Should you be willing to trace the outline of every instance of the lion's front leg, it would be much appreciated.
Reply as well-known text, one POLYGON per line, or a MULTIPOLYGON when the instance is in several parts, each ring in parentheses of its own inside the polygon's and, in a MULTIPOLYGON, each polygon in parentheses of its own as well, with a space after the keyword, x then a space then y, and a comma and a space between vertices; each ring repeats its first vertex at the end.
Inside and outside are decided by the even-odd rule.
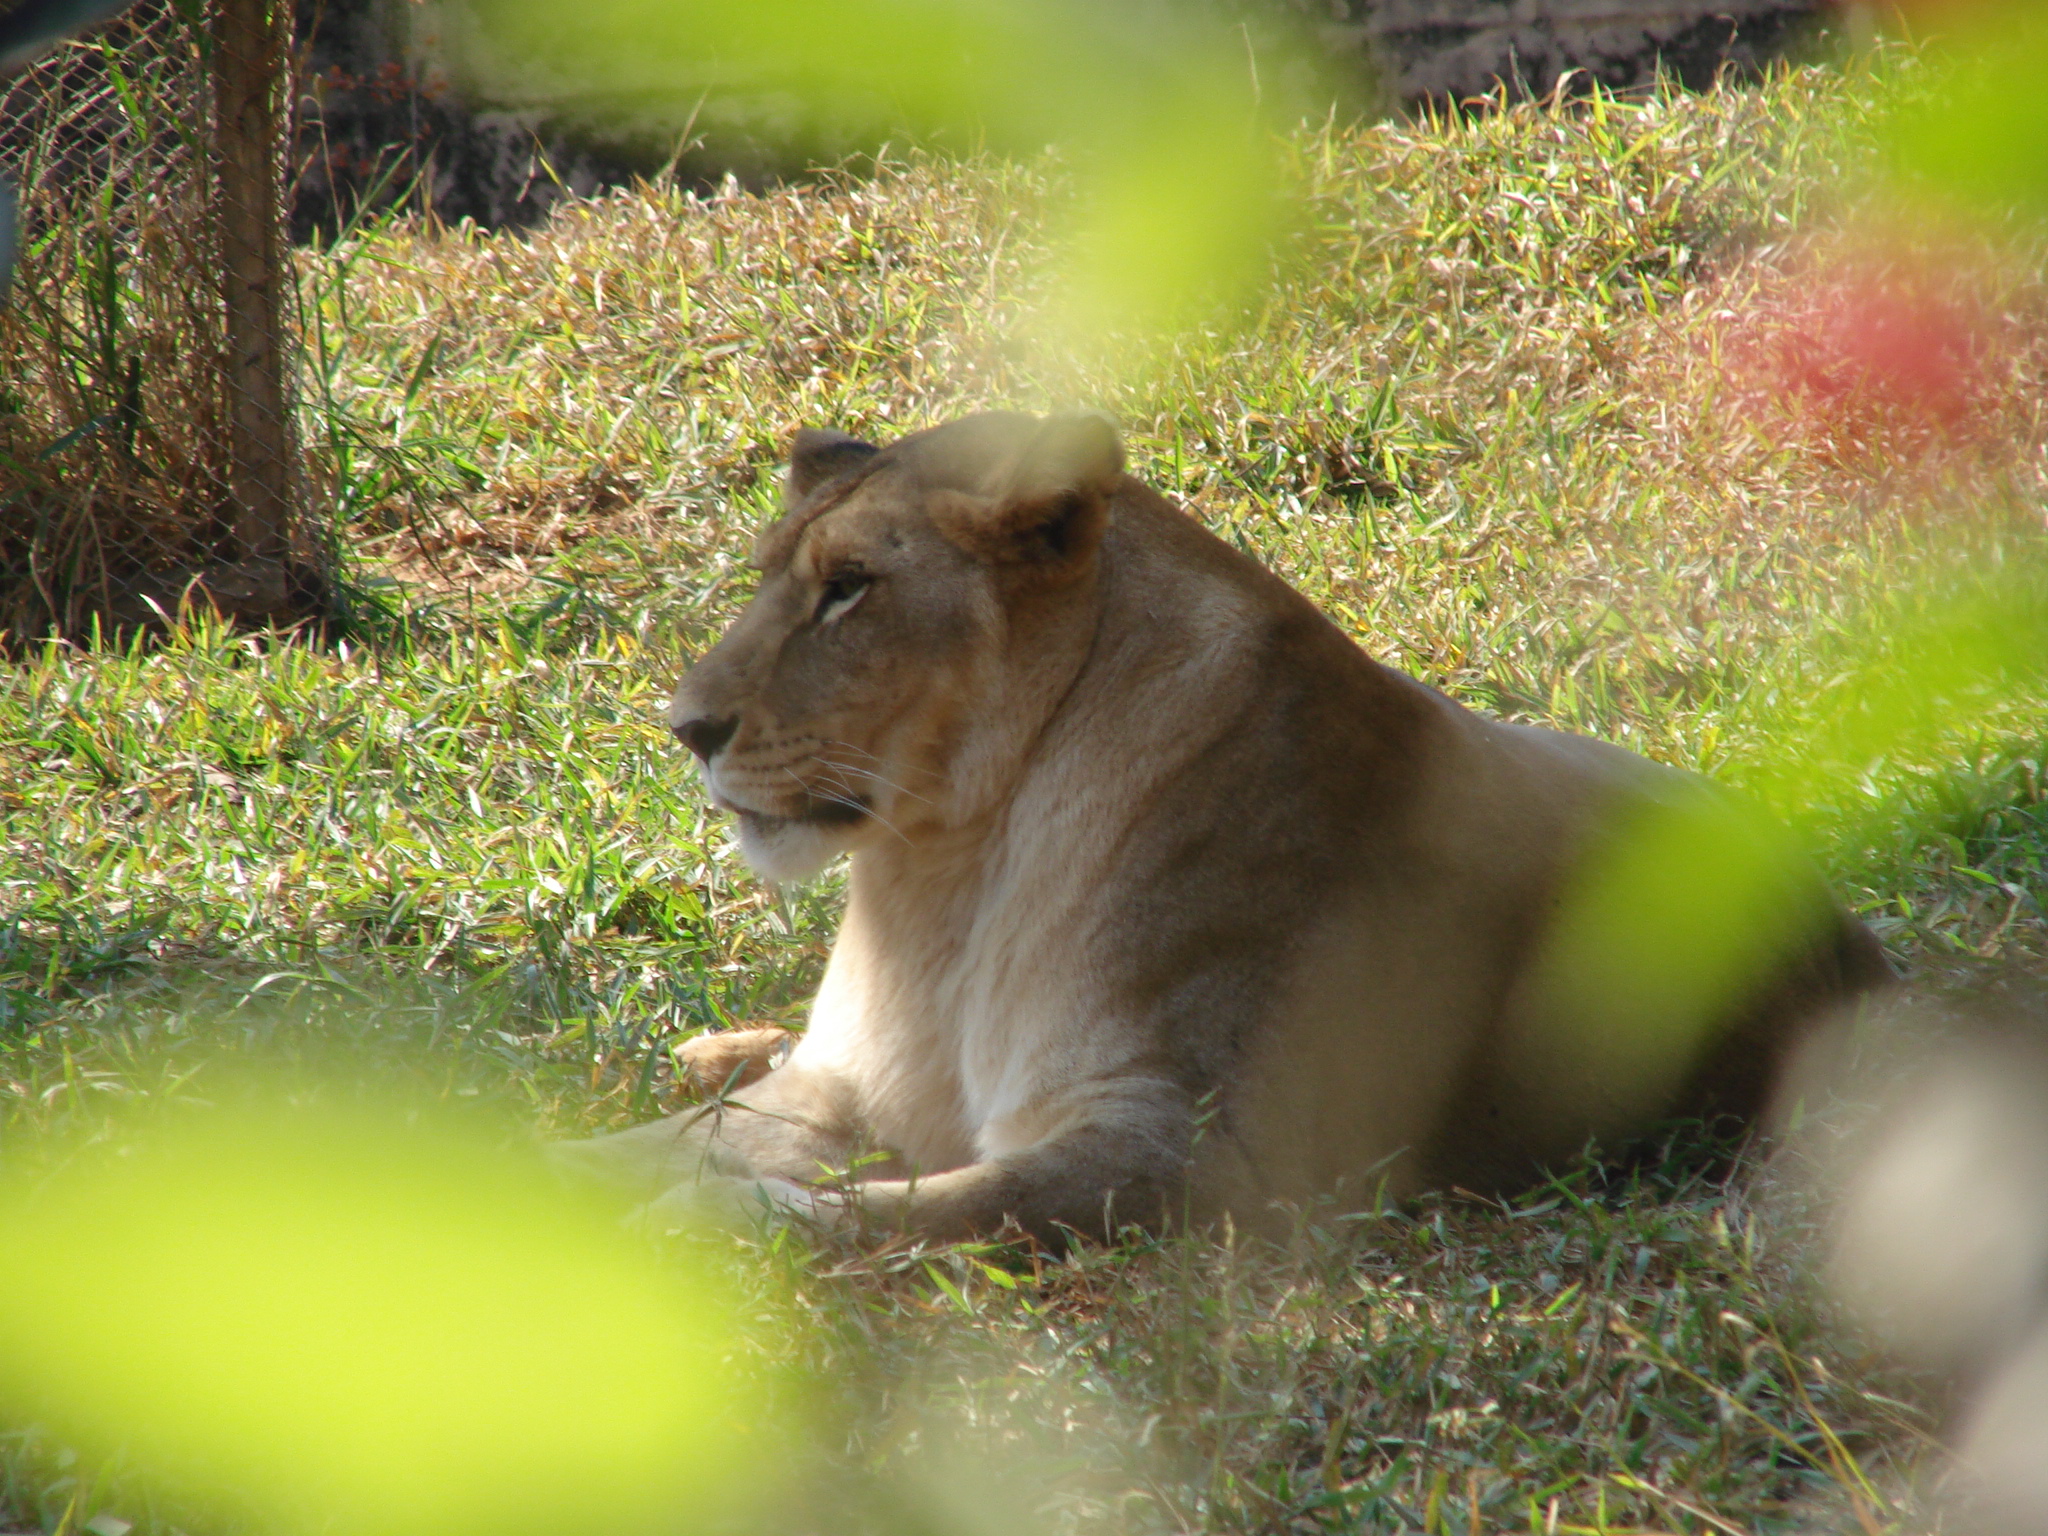
POLYGON ((739 1092, 618 1133, 582 1140, 556 1143, 548 1150, 555 1163, 571 1176, 600 1185, 639 1205, 657 1201, 673 1190, 715 1181, 754 1181, 798 1187, 845 1167, 859 1140, 849 1092, 835 1075, 791 1063, 739 1092))
POLYGON ((922 1179, 869 1181, 849 1192, 849 1218, 939 1241, 959 1240, 1016 1227, 1051 1246, 1060 1246, 1070 1231, 1112 1239, 1120 1228, 1134 1225, 1155 1231, 1184 1214, 1189 1190, 1195 1123, 1186 1095, 1170 1084, 1148 1079, 1092 1085, 1075 1093, 1051 1118, 1056 1127, 1030 1145, 922 1179))

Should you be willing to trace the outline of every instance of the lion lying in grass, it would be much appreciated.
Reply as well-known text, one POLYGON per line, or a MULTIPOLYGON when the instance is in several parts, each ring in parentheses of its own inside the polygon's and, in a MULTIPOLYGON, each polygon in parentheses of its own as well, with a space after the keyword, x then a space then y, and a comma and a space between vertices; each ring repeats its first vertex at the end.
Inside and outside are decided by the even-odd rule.
POLYGON ((834 1221, 863 1218, 938 1239, 1017 1228, 1042 1239, 1191 1220, 1274 1230, 1305 1209, 1347 1209, 1428 1187, 1507 1188, 1596 1138, 1612 1144, 1670 1117, 1750 1116, 1802 1024, 1890 975, 1877 945, 1800 864, 1702 781, 1594 740, 1487 719, 1371 660, 1305 599, 1124 472, 1116 432, 1099 417, 986 414, 875 447, 831 432, 799 433, 787 479, 788 512, 759 541, 759 594, 675 691, 671 717, 756 870, 785 882, 852 854, 847 911, 806 1031, 785 1065, 709 1107, 559 1150, 565 1161, 672 1211, 713 1189, 834 1221), (1743 901, 1734 932, 1712 883, 1733 869, 1743 901))

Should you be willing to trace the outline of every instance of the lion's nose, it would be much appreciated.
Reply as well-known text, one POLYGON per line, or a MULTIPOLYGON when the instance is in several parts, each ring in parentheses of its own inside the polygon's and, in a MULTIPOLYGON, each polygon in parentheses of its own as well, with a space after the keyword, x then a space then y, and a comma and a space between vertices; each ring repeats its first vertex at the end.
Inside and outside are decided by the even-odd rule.
POLYGON ((675 724, 672 728, 676 738, 707 763, 732 737, 739 723, 737 715, 720 719, 698 718, 675 724))

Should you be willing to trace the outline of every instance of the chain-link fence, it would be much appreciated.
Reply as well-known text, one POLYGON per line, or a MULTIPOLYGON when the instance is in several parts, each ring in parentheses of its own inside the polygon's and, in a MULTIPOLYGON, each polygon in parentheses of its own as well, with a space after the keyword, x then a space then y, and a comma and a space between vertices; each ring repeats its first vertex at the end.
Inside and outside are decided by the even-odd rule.
POLYGON ((280 216, 289 140, 290 11, 280 0, 147 0, 120 20, 44 59, 0 94, 0 157, 22 190, 22 258, 0 325, 0 643, 12 647, 53 633, 81 640, 159 626, 189 603, 205 603, 244 623, 286 623, 320 616, 326 605, 326 562, 292 420, 293 293, 280 216))

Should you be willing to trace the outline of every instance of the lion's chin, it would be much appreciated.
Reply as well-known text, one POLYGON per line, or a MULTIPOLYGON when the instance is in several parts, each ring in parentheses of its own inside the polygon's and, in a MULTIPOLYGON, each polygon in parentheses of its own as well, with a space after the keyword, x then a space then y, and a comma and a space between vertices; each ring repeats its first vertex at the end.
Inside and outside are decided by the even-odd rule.
POLYGON ((741 810, 738 815, 738 843, 743 858, 761 877, 777 883, 794 883, 812 878, 846 847, 848 828, 811 821, 786 819, 741 810))

